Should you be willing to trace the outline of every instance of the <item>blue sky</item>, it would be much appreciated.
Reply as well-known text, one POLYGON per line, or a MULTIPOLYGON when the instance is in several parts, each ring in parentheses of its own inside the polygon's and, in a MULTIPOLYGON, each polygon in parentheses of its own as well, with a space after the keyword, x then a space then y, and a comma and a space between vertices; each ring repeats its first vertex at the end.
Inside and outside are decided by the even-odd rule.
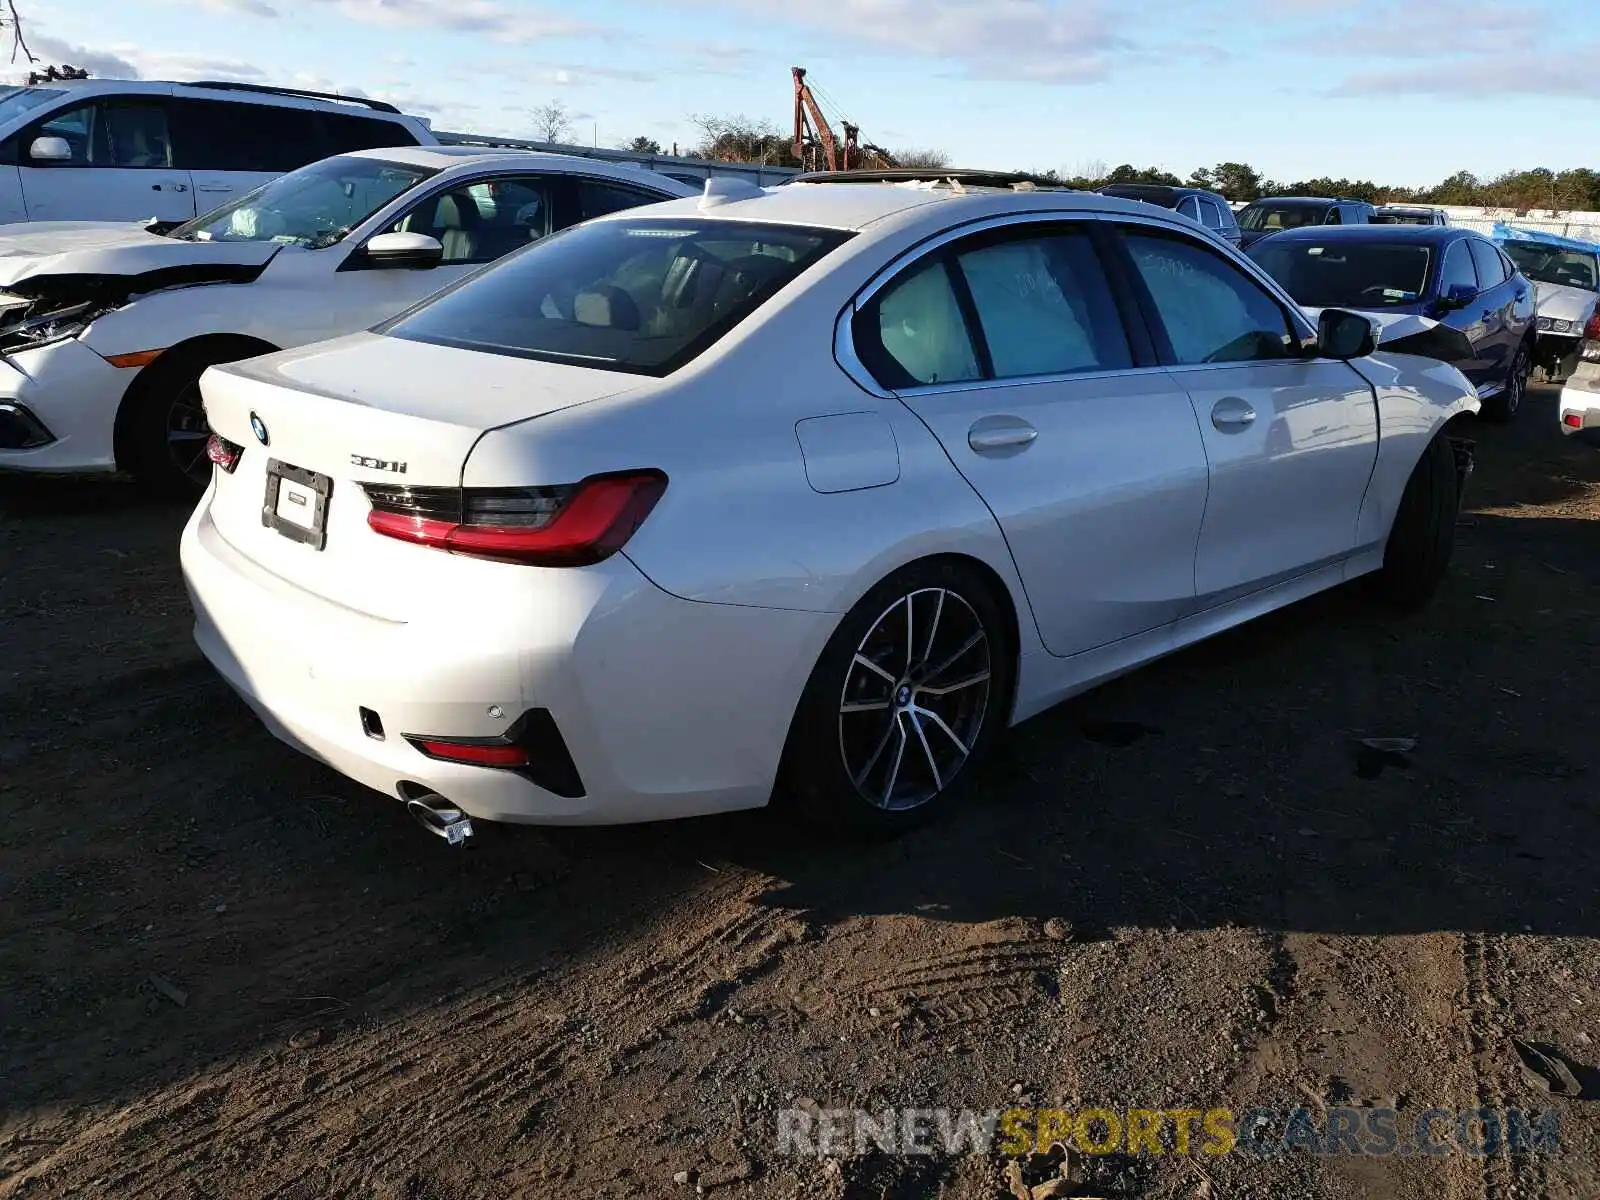
POLYGON ((434 118, 435 128, 529 135, 531 108, 558 99, 575 112, 580 140, 613 145, 639 134, 688 146, 695 139, 694 114, 743 115, 789 126, 791 65, 804 65, 835 107, 861 124, 864 139, 891 147, 940 147, 960 166, 1075 170, 1091 164, 1161 165, 1179 174, 1226 159, 1247 161, 1279 181, 1325 174, 1404 184, 1432 183, 1461 168, 1486 176, 1514 167, 1587 165, 1600 157, 1587 133, 1600 96, 1600 41, 1578 4, 1549 0, 1138 0, 1118 5, 1079 0, 583 0, 18 0, 34 52, 45 61, 87 66, 99 76, 244 79, 331 90, 357 90, 434 118))

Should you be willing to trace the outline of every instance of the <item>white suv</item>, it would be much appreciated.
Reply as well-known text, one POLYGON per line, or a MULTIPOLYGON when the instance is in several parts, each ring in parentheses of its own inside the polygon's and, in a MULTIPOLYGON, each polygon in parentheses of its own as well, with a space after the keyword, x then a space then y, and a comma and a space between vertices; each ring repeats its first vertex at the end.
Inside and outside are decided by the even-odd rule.
POLYGON ((186 221, 281 174, 335 154, 386 146, 436 144, 426 124, 383 102, 266 86, 223 82, 186 83, 74 79, 0 90, 0 223, 34 220, 154 220, 175 223, 186 221))
POLYGON ((694 194, 694 188, 640 168, 554 154, 455 147, 418 147, 364 151, 330 158, 279 177, 256 191, 161 235, 132 224, 50 222, 0 226, 0 468, 45 472, 131 470, 152 492, 195 494, 211 476, 198 380, 205 368, 366 329, 514 250, 583 220, 635 206, 694 194))

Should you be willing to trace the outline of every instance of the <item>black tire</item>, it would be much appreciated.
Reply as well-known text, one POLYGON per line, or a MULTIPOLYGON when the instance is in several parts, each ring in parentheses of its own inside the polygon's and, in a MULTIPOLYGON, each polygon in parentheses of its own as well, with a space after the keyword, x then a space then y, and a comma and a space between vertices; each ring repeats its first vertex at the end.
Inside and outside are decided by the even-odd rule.
POLYGON ((1499 424, 1509 423, 1521 410, 1531 369, 1531 355, 1527 342, 1522 342, 1515 353, 1505 388, 1497 395, 1483 402, 1481 411, 1484 419, 1499 424))
POLYGON ((1453 450, 1447 437, 1441 433, 1427 446, 1404 490, 1386 546, 1384 561, 1373 582, 1379 597, 1394 607, 1411 611, 1429 602, 1443 578, 1452 555, 1456 522, 1460 506, 1460 483, 1453 450))
POLYGON ((799 702, 780 766, 775 800, 802 818, 833 831, 868 837, 891 837, 930 822, 957 803, 1008 721, 1016 669, 1013 624, 1001 600, 980 572, 954 559, 932 559, 908 566, 879 583, 846 615, 820 656, 799 702))
POLYGON ((190 500, 197 498, 211 480, 211 465, 204 452, 210 431, 201 406, 199 378, 208 367, 248 356, 220 351, 179 352, 158 359, 145 369, 119 418, 120 432, 119 465, 131 473, 145 493, 165 499, 190 500))

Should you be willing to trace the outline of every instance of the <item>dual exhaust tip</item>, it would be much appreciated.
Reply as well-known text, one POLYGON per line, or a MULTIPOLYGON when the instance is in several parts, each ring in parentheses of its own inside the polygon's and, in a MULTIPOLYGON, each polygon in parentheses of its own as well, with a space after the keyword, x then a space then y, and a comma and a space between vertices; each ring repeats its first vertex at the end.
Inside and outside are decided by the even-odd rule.
POLYGON ((406 810, 425 831, 442 839, 451 846, 466 846, 474 836, 472 821, 466 813, 438 794, 429 792, 406 800, 406 810))

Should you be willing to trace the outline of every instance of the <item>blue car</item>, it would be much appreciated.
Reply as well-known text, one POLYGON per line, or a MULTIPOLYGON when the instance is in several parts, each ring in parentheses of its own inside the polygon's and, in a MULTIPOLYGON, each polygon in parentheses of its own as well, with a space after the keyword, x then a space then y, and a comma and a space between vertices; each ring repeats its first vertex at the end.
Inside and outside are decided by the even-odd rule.
POLYGON ((1380 316, 1413 314, 1438 321, 1462 334, 1472 353, 1453 362, 1477 389, 1486 419, 1507 422, 1520 410, 1533 357, 1536 301, 1533 285, 1491 240, 1471 230, 1455 227, 1388 225, 1288 228, 1251 246, 1247 252, 1304 307, 1353 309, 1380 316))

